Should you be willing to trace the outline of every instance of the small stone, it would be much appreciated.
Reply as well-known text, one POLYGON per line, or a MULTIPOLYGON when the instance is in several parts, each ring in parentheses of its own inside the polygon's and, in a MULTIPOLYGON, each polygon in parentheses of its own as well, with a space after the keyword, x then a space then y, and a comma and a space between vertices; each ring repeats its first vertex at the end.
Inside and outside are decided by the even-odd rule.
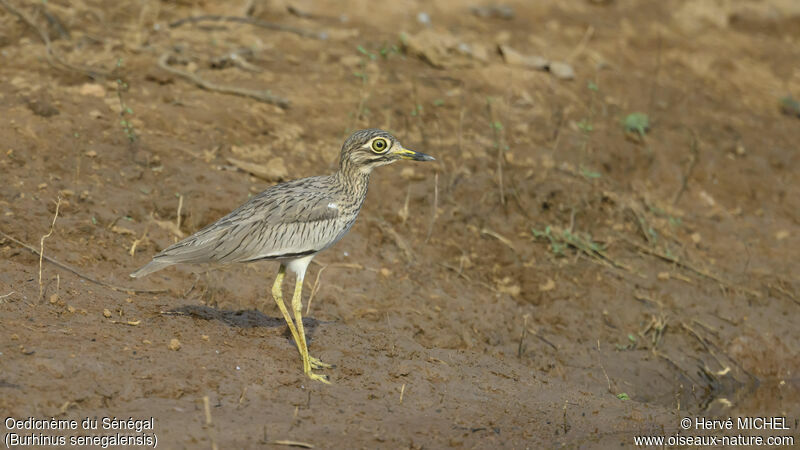
POLYGON ((380 269, 380 274, 384 277, 388 278, 391 274, 391 272, 389 269, 384 267, 380 269))
POLYGON ((695 232, 696 233, 691 234, 690 239, 696 244, 700 242, 701 240, 701 236, 699 233, 695 232))
POLYGON ((108 318, 112 317, 112 313, 108 309, 104 309, 103 312, 103 316, 107 318, 108 318))
POLYGON ((92 96, 96 97, 101 98, 105 97, 105 93, 106 93, 105 89, 102 85, 94 83, 87 83, 82 85, 79 89, 79 93, 82 95, 92 96))
POLYGON ((89 150, 91 151, 88 151, 84 154, 88 157, 93 158, 97 156, 97 152, 93 150, 89 150))
POLYGON ((168 347, 170 350, 177 351, 181 348, 181 344, 179 340, 176 338, 172 338, 174 339, 171 339, 168 347))
POLYGON ((548 67, 549 62, 547 59, 537 56, 533 56, 525 55, 515 50, 507 45, 498 45, 499 49, 505 62, 512 65, 517 65, 539 70, 543 70, 548 67))
POLYGON ((550 72, 557 78, 565 80, 570 80, 574 79, 575 75, 574 69, 569 65, 565 63, 561 62, 551 62, 549 66, 550 72))
POLYGON ((789 231, 785 230, 781 230, 777 232, 775 236, 777 240, 783 240, 789 237, 790 234, 789 231))
POLYGON ((660 272, 657 276, 658 279, 661 280, 668 280, 670 279, 670 275, 669 272, 660 272))
POLYGON ((555 284, 554 280, 550 278, 548 278, 546 282, 543 284, 539 285, 539 290, 542 292, 546 292, 554 289, 556 285, 555 284))
POLYGON ((425 25, 426 26, 430 26, 431 24, 431 19, 429 14, 425 12, 421 12, 417 14, 417 21, 421 24, 425 25))

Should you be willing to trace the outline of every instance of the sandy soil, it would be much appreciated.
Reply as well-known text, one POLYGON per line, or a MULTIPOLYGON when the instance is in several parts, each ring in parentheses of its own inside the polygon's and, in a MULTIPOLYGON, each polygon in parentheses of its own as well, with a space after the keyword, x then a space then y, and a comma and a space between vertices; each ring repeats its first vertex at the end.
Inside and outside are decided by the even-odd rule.
POLYGON ((797 437, 800 414, 800 277, 800 120, 789 99, 800 97, 800 8, 793 0, 700 2, 578 1, 508 2, 509 9, 470 9, 480 2, 365 1, 121 2, 51 0, 45 3, 4 0, 0 4, 0 399, 0 416, 20 418, 154 417, 159 448, 280 448, 286 439, 324 448, 509 448, 633 446, 634 434, 677 434, 681 417, 785 416, 790 429, 776 434, 797 437), (436 164, 398 164, 377 170, 361 218, 344 240, 318 257, 305 281, 306 300, 314 290, 307 321, 311 353, 330 363, 331 386, 309 382, 269 291, 277 266, 273 263, 215 268, 178 266, 138 281, 126 276, 161 249, 218 218, 271 183, 333 171, 342 141, 352 130, 367 127, 390 129, 407 146, 437 156, 436 164), (217 20, 174 24, 179 19, 210 14, 245 17, 292 28, 284 30, 217 20), (44 255, 74 269, 43 262, 20 241, 38 250, 43 236, 44 255), (222 85, 259 92, 262 99, 223 92, 222 85), (265 90, 288 101, 288 106, 263 102, 265 90), (202 90, 190 77, 213 83, 202 90), (51 40, 48 55, 40 30, 51 40), (29 25, 5 5, 29 17, 29 25))

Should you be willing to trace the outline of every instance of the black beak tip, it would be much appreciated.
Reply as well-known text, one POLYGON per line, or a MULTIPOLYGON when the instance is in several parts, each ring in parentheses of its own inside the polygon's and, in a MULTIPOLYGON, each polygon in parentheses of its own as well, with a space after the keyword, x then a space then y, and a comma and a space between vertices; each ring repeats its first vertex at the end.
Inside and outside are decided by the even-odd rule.
POLYGON ((432 156, 422 153, 417 153, 419 154, 415 155, 414 159, 418 161, 435 161, 436 159, 432 156))

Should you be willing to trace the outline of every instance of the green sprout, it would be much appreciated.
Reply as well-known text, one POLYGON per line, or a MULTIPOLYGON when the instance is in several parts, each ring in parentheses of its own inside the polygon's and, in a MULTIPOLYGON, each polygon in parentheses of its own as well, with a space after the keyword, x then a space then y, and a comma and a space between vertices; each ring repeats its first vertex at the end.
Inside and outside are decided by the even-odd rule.
POLYGON ((639 136, 643 138, 650 127, 649 116, 644 113, 636 112, 630 114, 623 119, 623 126, 626 132, 635 132, 639 134, 639 136))

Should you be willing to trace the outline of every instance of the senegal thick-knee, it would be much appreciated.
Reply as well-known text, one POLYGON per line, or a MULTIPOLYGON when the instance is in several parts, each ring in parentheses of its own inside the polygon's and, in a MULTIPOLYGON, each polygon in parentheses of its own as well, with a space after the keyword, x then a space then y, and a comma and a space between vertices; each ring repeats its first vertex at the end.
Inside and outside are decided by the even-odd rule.
POLYGON ((274 260, 281 263, 272 289, 272 293, 296 343, 302 359, 304 372, 312 379, 327 382, 327 376, 315 374, 311 371, 331 367, 309 356, 301 315, 301 299, 303 279, 308 265, 314 256, 339 241, 352 227, 365 200, 371 173, 374 168, 403 159, 419 161, 433 161, 434 157, 404 148, 397 139, 387 132, 377 129, 367 129, 354 132, 343 144, 338 170, 332 175, 311 177, 282 183, 268 188, 216 222, 156 254, 148 264, 131 274, 135 279, 178 263, 235 263, 274 260), (292 314, 287 310, 282 297, 282 282, 287 268, 296 275, 296 283, 291 302, 292 314))

